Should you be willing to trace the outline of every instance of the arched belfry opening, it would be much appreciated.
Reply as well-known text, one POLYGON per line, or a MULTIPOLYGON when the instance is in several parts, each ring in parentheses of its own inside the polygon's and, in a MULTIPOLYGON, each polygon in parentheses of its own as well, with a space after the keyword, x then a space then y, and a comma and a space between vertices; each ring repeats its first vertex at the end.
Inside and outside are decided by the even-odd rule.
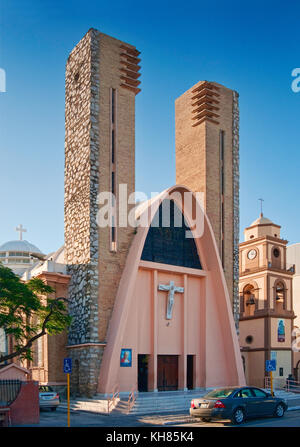
POLYGON ((281 313, 286 307, 286 288, 284 282, 281 280, 280 280, 276 282, 275 289, 275 310, 277 313, 281 313))
POLYGON ((243 304, 244 316, 253 316, 255 312, 256 308, 256 290, 253 284, 248 284, 244 287, 243 292, 243 304))

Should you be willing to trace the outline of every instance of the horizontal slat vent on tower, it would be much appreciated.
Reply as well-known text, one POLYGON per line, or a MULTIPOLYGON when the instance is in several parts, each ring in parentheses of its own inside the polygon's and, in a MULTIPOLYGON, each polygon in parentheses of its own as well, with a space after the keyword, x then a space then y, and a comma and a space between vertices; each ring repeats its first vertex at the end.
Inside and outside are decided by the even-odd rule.
POLYGON ((139 51, 132 47, 128 47, 125 45, 120 46, 121 50, 120 59, 121 66, 120 70, 121 74, 121 87, 125 88, 137 94, 142 90, 138 87, 141 83, 138 79, 141 75, 139 72, 140 68, 139 63, 141 59, 137 57, 141 54, 139 51))
POLYGON ((194 127, 199 125, 206 120, 215 124, 220 124, 217 120, 220 116, 217 112, 219 111, 219 100, 220 94, 218 93, 219 89, 218 87, 206 81, 205 81, 192 91, 192 96, 191 100, 192 106, 192 126, 194 127))

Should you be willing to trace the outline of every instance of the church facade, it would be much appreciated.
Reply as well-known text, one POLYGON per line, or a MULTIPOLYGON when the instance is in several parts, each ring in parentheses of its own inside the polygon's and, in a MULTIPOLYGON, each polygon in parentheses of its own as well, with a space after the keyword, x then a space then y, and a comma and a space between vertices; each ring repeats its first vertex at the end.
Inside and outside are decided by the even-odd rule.
POLYGON ((66 68, 65 211, 65 261, 69 278, 69 311, 73 319, 68 335, 67 351, 73 362, 71 381, 73 393, 79 395, 107 394, 116 389, 125 392, 132 390, 168 390, 244 384, 244 376, 235 325, 238 311, 237 297, 238 185, 238 94, 218 84, 202 81, 192 88, 188 95, 188 105, 178 103, 176 130, 176 186, 162 193, 155 199, 136 210, 130 198, 135 189, 135 99, 140 90, 140 52, 134 47, 91 28, 70 54, 66 68), (164 227, 155 216, 166 203, 183 224, 164 227), (99 225, 102 202, 101 193, 111 193, 109 213, 110 225, 99 225), (126 219, 133 212, 137 221, 143 220, 146 225, 129 225, 126 219), (191 198, 191 208, 182 206, 181 196, 187 193, 191 198), (200 233, 194 229, 194 211, 198 211, 200 233), (128 204, 126 217, 119 211, 124 203, 128 204), (201 205, 196 195, 199 191, 205 196, 201 205), (188 230, 190 238, 182 237, 188 230))
POLYGON ((139 227, 129 251, 117 294, 107 337, 107 342, 102 361, 97 391, 104 394, 116 389, 123 393, 132 389, 142 391, 170 391, 245 384, 239 346, 232 314, 231 304, 212 228, 197 199, 186 187, 176 186, 165 191, 147 204, 137 209, 138 220, 148 222, 146 226, 139 227), (163 207, 170 210, 170 226, 163 227, 163 207), (193 227, 202 229, 201 235, 194 235, 191 229, 193 220, 193 210, 198 215, 193 227), (183 206, 185 194, 192 194, 191 204, 183 206), (186 237, 186 232, 191 232, 190 237, 186 237), (157 223, 152 226, 154 219, 157 223), (175 225, 181 221, 182 225, 175 225))

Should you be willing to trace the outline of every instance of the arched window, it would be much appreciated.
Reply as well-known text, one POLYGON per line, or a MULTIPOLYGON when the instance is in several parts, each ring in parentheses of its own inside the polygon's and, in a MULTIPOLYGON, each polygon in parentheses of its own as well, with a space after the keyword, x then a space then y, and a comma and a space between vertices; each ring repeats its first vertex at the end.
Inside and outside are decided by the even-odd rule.
POLYGON ((281 266, 281 251, 279 247, 274 247, 272 250, 272 267, 277 268, 279 269, 281 266))
POLYGON ((196 245, 194 239, 186 236, 190 229, 181 211, 173 201, 165 199, 157 211, 154 217, 145 242, 141 258, 142 260, 180 266, 198 269, 202 269, 196 245))
POLYGON ((3 328, 0 327, 0 356, 5 355, 8 353, 8 339, 6 334, 3 328))

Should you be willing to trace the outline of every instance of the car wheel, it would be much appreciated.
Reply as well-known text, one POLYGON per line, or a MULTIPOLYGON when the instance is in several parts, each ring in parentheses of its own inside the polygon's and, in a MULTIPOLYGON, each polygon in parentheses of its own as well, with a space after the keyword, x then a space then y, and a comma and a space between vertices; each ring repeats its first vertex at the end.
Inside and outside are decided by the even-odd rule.
POLYGON ((211 418, 201 418, 199 419, 203 422, 210 422, 211 420, 211 418))
POLYGON ((58 407, 51 407, 51 411, 56 411, 56 408, 58 407))
POLYGON ((242 408, 238 408, 236 409, 235 409, 232 415, 232 416, 231 420, 233 424, 237 424, 238 425, 242 424, 245 420, 245 416, 244 412, 242 408))
POLYGON ((285 409, 283 405, 282 404, 278 404, 275 410, 275 417, 283 417, 284 413, 285 413, 285 409))

